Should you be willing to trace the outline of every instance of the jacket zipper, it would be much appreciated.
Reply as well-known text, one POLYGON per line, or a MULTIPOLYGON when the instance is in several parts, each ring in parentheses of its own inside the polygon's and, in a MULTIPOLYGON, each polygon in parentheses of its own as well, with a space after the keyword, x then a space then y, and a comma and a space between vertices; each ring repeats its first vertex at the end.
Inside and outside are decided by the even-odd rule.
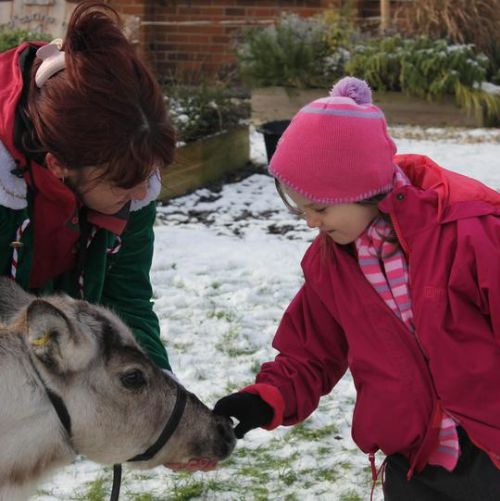
MULTIPOLYGON (((439 398, 432 375, 430 371, 428 361, 429 361, 429 357, 423 348, 416 330, 412 333, 415 339, 417 345, 424 358, 428 374, 428 376, 433 393, 434 401, 437 402, 439 398)), ((399 242, 404 252, 406 253, 408 266, 408 272, 410 276, 409 264, 410 250, 406 241, 402 236, 399 223, 393 211, 389 215, 399 242)), ((411 464, 408 474, 408 479, 410 479, 413 474, 416 464, 424 444, 423 442, 417 451, 411 464)), ((372 474, 372 479, 375 471, 375 479, 376 481, 377 472, 375 466, 375 461, 374 454, 370 452, 369 457, 372 474)), ((390 312, 394 315, 392 311, 382 298, 377 294, 379 298, 390 312)), ((402 319, 395 315, 398 320, 403 324, 405 329, 408 330, 408 328, 402 319)))

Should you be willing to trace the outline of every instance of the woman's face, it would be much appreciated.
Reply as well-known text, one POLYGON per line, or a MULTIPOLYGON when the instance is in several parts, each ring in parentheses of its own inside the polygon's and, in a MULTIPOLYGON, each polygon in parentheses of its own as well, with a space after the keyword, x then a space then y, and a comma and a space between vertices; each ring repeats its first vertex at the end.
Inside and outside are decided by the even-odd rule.
POLYGON ((76 193, 82 203, 87 207, 103 214, 111 215, 116 213, 132 200, 141 200, 146 196, 148 188, 148 180, 128 189, 117 187, 105 179, 100 178, 102 170, 94 167, 86 167, 79 170, 69 171, 65 179, 66 184, 76 193))
POLYGON ((355 241, 364 231, 369 224, 378 216, 379 212, 375 205, 364 205, 356 203, 351 203, 331 205, 324 205, 313 202, 287 187, 283 186, 282 190, 292 203, 285 202, 292 212, 304 218, 310 228, 317 228, 321 232, 326 234, 335 242, 342 245, 349 244, 355 241))
POLYGON ((126 204, 132 200, 140 200, 144 199, 147 193, 149 185, 148 179, 131 188, 121 188, 102 177, 103 171, 103 167, 86 167, 79 169, 69 169, 59 162, 55 156, 51 153, 47 153, 45 159, 45 163, 49 171, 56 177, 64 181, 67 186, 77 195, 82 204, 91 209, 107 215, 111 215, 115 214, 123 208, 126 204))

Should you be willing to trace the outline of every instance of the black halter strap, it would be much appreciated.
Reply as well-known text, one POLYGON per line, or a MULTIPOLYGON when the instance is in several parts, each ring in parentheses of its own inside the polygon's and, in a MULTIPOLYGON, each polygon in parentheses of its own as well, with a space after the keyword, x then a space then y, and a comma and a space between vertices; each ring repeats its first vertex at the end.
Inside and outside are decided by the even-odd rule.
POLYGON ((177 386, 177 390, 176 401, 172 412, 162 432, 155 443, 144 452, 135 456, 127 461, 128 462, 145 461, 151 459, 167 442, 171 437, 177 428, 182 417, 186 405, 187 395, 185 391, 179 386, 177 386))
POLYGON ((68 410, 61 397, 45 386, 45 389, 49 399, 53 406, 62 424, 66 430, 71 439, 71 419, 68 410))
MULTIPOLYGON (((145 461, 151 459, 169 440, 177 428, 183 415, 187 400, 187 392, 179 385, 177 385, 176 401, 172 412, 164 428, 155 443, 142 453, 130 458, 127 462, 145 461)), ((67 408, 61 397, 47 387, 45 382, 32 359, 29 357, 30 362, 50 401, 60 421, 67 433, 70 440, 71 438, 71 418, 67 408)), ((122 467, 120 463, 113 466, 113 481, 110 501, 118 501, 120 492, 122 472, 122 467)))
MULTIPOLYGON (((135 456, 127 461, 128 462, 146 461, 152 458, 169 440, 177 428, 183 415, 187 400, 187 393, 178 384, 177 388, 176 401, 172 412, 164 428, 155 443, 144 452, 135 456)), ((118 501, 120 492, 122 472, 122 468, 121 464, 115 464, 113 467, 113 483, 110 501, 118 501)))
POLYGON ((62 398, 56 393, 53 390, 49 389, 31 357, 30 355, 29 360, 34 371, 38 379, 46 392, 47 396, 53 407, 61 423, 65 429, 68 435, 68 438, 71 439, 72 433, 71 418, 67 408, 62 398))

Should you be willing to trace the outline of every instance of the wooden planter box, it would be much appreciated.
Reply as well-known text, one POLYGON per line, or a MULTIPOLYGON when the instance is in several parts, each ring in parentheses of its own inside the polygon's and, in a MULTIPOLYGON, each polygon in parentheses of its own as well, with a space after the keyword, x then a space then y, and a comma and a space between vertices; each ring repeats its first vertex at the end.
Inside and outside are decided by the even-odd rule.
MULTIPOLYGON (((458 108, 451 97, 438 101, 430 102, 424 99, 408 96, 402 93, 394 92, 376 92, 373 97, 374 103, 382 108, 386 116, 389 125, 403 124, 408 125, 416 125, 432 127, 445 126, 468 127, 479 127, 487 125, 485 120, 468 114, 463 110, 458 108)), ((252 120, 256 123, 262 123, 273 120, 290 119, 303 106, 313 100, 328 95, 328 91, 320 89, 287 89, 283 87, 269 87, 252 90, 251 100, 252 110, 252 120)))
POLYGON ((175 162, 162 172, 162 190, 159 197, 160 200, 165 200, 182 195, 220 179, 226 173, 243 168, 249 161, 250 152, 249 135, 249 128, 245 126, 184 145, 177 149, 175 162))

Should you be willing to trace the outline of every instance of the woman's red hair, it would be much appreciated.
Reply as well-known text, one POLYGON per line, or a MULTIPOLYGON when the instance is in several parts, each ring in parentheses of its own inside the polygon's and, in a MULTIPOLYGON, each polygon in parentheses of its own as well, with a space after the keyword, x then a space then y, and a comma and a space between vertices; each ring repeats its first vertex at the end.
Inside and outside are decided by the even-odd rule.
POLYGON ((66 69, 51 77, 39 90, 34 83, 34 75, 40 63, 37 59, 33 67, 28 104, 28 113, 34 125, 36 138, 42 151, 51 153, 68 169, 79 169, 87 166, 104 167, 103 178, 123 188, 130 188, 145 180, 159 167, 165 167, 173 161, 175 145, 175 133, 167 114, 164 98, 158 83, 150 71, 137 56, 134 49, 123 34, 118 14, 109 6, 97 1, 86 0, 77 5, 71 17, 62 49, 65 53, 66 69))

